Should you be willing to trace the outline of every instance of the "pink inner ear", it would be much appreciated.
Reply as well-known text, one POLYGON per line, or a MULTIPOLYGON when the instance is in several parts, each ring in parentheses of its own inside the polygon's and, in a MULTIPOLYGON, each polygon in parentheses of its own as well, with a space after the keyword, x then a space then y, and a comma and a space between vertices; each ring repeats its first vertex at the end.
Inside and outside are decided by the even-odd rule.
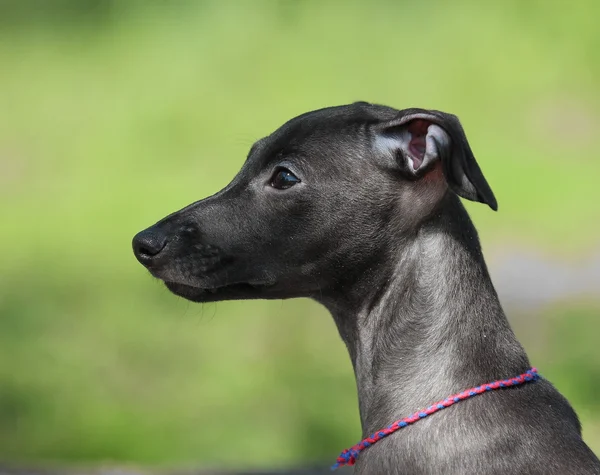
POLYGON ((415 120, 410 122, 407 129, 411 135, 411 139, 409 143, 408 149, 413 160, 413 169, 417 171, 422 164, 425 156, 426 148, 426 141, 427 131, 431 122, 424 120, 415 120))

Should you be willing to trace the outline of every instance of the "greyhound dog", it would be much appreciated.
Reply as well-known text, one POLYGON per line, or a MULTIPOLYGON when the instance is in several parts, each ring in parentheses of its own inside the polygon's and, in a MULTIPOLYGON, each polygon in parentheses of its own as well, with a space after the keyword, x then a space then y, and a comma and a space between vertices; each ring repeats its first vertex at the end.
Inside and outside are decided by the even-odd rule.
MULTIPOLYGON (((367 437, 399 419, 461 390, 529 372, 530 361, 509 325, 489 275, 475 228, 458 197, 484 203, 496 210, 497 202, 473 155, 457 116, 437 111, 420 109, 397 110, 389 107, 361 102, 349 105, 327 108, 300 115, 253 145, 240 172, 224 190, 173 213, 134 237, 133 248, 137 259, 175 294, 196 302, 248 299, 314 298, 329 310, 348 349, 356 377, 363 436, 367 437)), ((567 400, 545 379, 539 377, 523 384, 491 390, 464 400, 372 443, 353 459, 356 474, 600 474, 600 461, 582 439, 580 422, 567 400)))

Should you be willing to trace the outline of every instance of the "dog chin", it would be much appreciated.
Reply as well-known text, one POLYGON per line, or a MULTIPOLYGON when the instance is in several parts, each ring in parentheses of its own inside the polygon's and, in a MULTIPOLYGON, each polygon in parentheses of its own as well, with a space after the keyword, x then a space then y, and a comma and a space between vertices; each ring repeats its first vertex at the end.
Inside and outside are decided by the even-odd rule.
POLYGON ((202 288, 174 282, 165 281, 166 287, 173 293, 188 300, 196 302, 210 302, 226 300, 249 299, 265 298, 264 292, 268 285, 254 285, 246 283, 240 283, 214 288, 202 288))

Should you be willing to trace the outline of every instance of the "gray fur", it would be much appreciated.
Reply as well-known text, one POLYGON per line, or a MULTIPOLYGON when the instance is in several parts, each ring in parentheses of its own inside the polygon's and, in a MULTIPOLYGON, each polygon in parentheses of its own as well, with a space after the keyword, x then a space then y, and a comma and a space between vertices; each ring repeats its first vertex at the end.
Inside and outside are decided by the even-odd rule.
MULTIPOLYGON (((518 375, 530 368, 530 362, 509 326, 486 268, 477 233, 457 195, 497 208, 496 200, 474 158, 458 119, 452 115, 418 109, 399 110, 365 103, 319 110, 299 116, 254 145, 241 171, 224 190, 171 215, 134 237, 134 250, 139 260, 174 293, 198 302, 234 299, 312 297, 330 310, 349 352, 356 376, 363 437, 448 395, 486 382, 518 375), (292 172, 302 181, 286 190, 274 190, 271 178, 281 165, 292 172)), ((547 380, 487 393, 441 411, 378 442, 359 455, 355 474, 600 474, 600 462, 582 440, 580 424, 571 406, 547 380)))

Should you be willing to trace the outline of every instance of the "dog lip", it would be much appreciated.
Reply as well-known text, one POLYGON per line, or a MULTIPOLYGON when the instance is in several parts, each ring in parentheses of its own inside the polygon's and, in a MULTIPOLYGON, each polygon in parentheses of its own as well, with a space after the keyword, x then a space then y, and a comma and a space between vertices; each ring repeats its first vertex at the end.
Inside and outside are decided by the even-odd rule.
POLYGON ((196 302, 204 302, 226 300, 243 296, 247 298, 260 297, 267 288, 275 284, 265 285, 261 285, 245 283, 235 283, 214 288, 204 288, 176 282, 168 281, 163 281, 170 292, 178 296, 196 302))
POLYGON ((171 281, 165 281, 164 282, 169 289, 183 289, 192 290, 196 292, 204 292, 214 294, 221 290, 239 287, 242 286, 256 289, 267 288, 276 284, 273 282, 254 281, 248 282, 236 282, 214 287, 203 287, 171 281))

